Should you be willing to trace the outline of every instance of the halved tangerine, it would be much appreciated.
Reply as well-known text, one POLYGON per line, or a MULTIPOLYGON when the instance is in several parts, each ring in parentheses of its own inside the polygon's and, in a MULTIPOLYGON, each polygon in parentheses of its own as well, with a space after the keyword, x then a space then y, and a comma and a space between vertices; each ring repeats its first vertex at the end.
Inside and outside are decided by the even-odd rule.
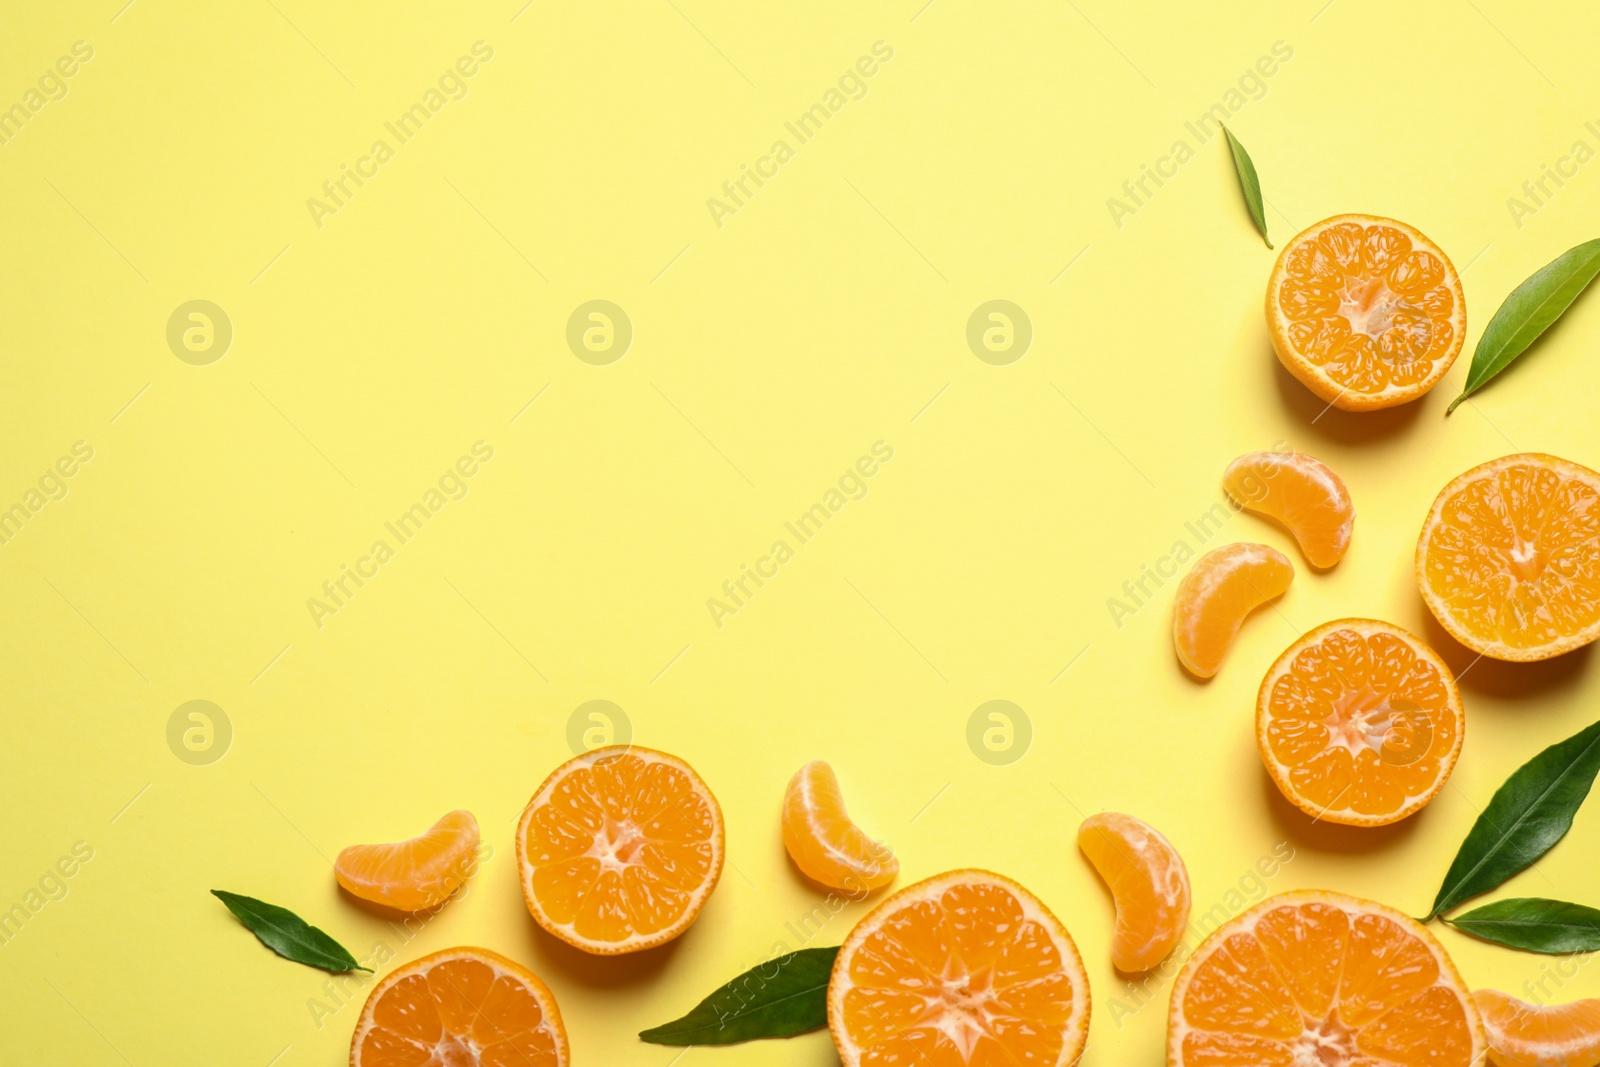
POLYGON ((1266 319, 1273 346, 1286 369, 1320 398, 1341 409, 1355 411, 1381 409, 1417 399, 1431 389, 1449 369, 1463 348, 1466 327, 1464 294, 1459 276, 1444 251, 1415 228, 1390 218, 1347 213, 1324 220, 1299 233, 1283 248, 1266 287, 1266 319))
POLYGON ((1475 1001, 1483 1018, 1490 1050, 1489 1061, 1499 1067, 1597 1067, 1600 1063, 1600 999, 1586 999, 1558 1005, 1538 1005, 1526 1002, 1499 991, 1486 989, 1474 992, 1475 1001))
POLYGON ((718 881, 724 861, 725 837, 721 808, 701 777, 680 758, 638 746, 609 746, 577 757, 557 767, 531 798, 518 824, 516 850, 524 897, 530 913, 545 930, 579 948, 595 954, 621 954, 657 946, 679 936, 693 923, 718 881))
POLYGON ((1194 952, 1176 978, 1170 1000, 1167 1063, 1171 1067, 1478 1067, 1487 1050, 1483 1024, 1469 992, 1441 944, 1421 924, 1390 907, 1338 893, 1309 889, 1268 898, 1218 927, 1194 952))
POLYGON ((1233 543, 1208 552, 1197 561, 1179 585, 1174 601, 1173 632, 1175 649, 1182 666, 1200 678, 1215 676, 1245 617, 1254 609, 1286 592, 1294 576, 1294 567, 1284 555, 1269 546, 1251 543, 1233 543))
POLYGON ((828 1024, 844 1067, 995 1067, 1024 1064, 1034 1067, 1065 1067, 1076 1062, 1086 1046, 1090 1014, 1090 988, 1079 952, 1066 929, 1036 897, 1014 881, 990 872, 970 869, 947 872, 891 894, 857 924, 838 952, 827 991, 828 1024))
POLYGON ((1187 870, 1179 853, 1163 835, 1141 820, 1120 813, 1106 812, 1089 817, 1079 826, 1078 845, 1110 889, 1115 903, 1115 930, 1112 945, 1112 962, 1118 970, 1135 974, 1156 966, 1179 944, 1189 923, 1191 892, 1187 870))
POLYGON ((1506 456, 1472 468, 1450 482, 1437 496, 1424 522, 1415 555, 1415 571, 1422 597, 1438 621, 1455 639, 1485 656, 1514 661, 1542 660, 1577 648, 1600 638, 1600 473, 1552 455, 1529 453, 1506 456))
POLYGON ((1458 690, 1449 668, 1427 644, 1398 626, 1372 619, 1342 619, 1314 628, 1289 646, 1267 672, 1259 688, 1256 721, 1257 745, 1267 771, 1285 797, 1313 817, 1347 825, 1376 826, 1395 822, 1421 809, 1439 793, 1457 762, 1464 735, 1464 714, 1458 690))
POLYGON ((807 763, 793 776, 786 790, 781 817, 782 837, 788 854, 806 876, 830 888, 844 889, 861 895, 891 882, 898 874, 899 862, 888 847, 872 839, 849 819, 835 773, 827 762, 818 760, 807 763))
POLYGON ((349 1063, 353 1067, 565 1067, 570 1061, 567 1037, 556 1001, 547 986, 527 968, 490 950, 467 946, 439 951, 398 967, 375 985, 354 1028, 349 1063))
POLYGON ((1326 570, 1339 562, 1349 547, 1355 515, 1351 498, 1342 480, 1324 463, 1304 453, 1267 451, 1247 453, 1234 460, 1225 471, 1224 488, 1243 508, 1270 516, 1289 530, 1313 567, 1326 570))
POLYGON ((349 846, 340 852, 334 864, 337 882, 356 897, 403 911, 418 911, 435 907, 450 897, 466 880, 476 866, 479 831, 475 818, 470 811, 456 810, 440 818, 424 835, 396 843, 349 846))

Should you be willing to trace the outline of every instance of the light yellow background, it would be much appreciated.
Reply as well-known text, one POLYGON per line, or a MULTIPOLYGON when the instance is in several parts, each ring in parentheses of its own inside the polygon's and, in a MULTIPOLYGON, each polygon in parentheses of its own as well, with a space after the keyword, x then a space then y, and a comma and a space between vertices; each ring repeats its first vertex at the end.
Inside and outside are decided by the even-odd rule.
MULTIPOLYGON (((1251 707, 1264 667, 1299 631, 1343 614, 1380 615, 1429 636, 1459 672, 1473 660, 1426 618, 1410 576, 1413 539, 1435 491, 1467 466, 1519 449, 1600 465, 1600 298, 1586 297, 1536 351, 1447 420, 1480 330, 1511 286, 1600 227, 1600 163, 1590 162, 1519 226, 1505 202, 1600 124, 1590 6, 1462 0, 1193 4, 820 3, 787 9, 699 0, 322 5, 296 0, 8 5, 0 41, 0 106, 17 102, 80 39, 95 53, 1 151, 1 504, 9 508, 78 440, 95 454, 0 552, 5 678, 0 909, 19 903, 78 841, 94 855, 0 952, 1 1058, 14 1063, 328 1065, 344 1062, 358 1002, 315 1022, 325 976, 268 954, 206 892, 222 887, 292 907, 365 958, 384 940, 404 959, 457 943, 486 944, 533 966, 559 997, 577 1064, 830 1064, 828 1037, 681 1053, 635 1041, 765 954, 823 899, 787 865, 776 827, 784 782, 808 758, 832 760, 857 818, 902 857, 902 884, 959 865, 1012 874, 1063 917, 1090 963, 1095 1007, 1087 1065, 1159 1062, 1167 987, 1142 1011, 1108 964, 1112 904, 1073 843, 1085 812, 1127 810, 1163 829, 1186 856, 1198 912, 1223 903, 1280 841, 1295 851, 1267 888, 1330 887, 1422 911, 1472 820, 1511 768, 1596 717, 1600 682, 1588 651, 1530 667, 1477 662, 1462 679, 1470 729, 1451 785, 1427 811, 1387 831, 1314 826, 1278 798, 1254 752, 1251 707), (726 811, 729 865, 699 923, 670 948, 622 961, 582 958, 534 928, 518 892, 510 831, 523 803, 567 750, 568 715, 591 698, 623 706, 638 742, 682 754, 705 775, 726 811), (1261 292, 1274 258, 1251 229, 1224 145, 1185 130, 1278 43, 1294 53, 1231 120, 1261 171, 1275 240, 1342 210, 1395 215, 1424 229, 1467 271, 1468 352, 1425 402, 1373 416, 1326 411, 1270 355, 1261 292), (1282 604, 1251 619, 1218 678, 1197 686, 1176 667, 1167 632, 1171 583, 1119 629, 1106 605, 1217 502, 1227 460, 1281 441, 1327 460, 1348 480, 1359 514, 1353 549, 1331 575, 1300 574, 1282 604), (493 853, 471 887, 408 943, 336 889, 329 861, 346 844, 408 837, 457 806, 476 812, 493 853), (855 500, 720 629, 705 605, 880 439, 895 451, 855 500), (315 625, 306 604, 480 439, 495 458, 336 614, 315 625), (494 57, 320 229, 305 205, 481 39, 494 57), (966 745, 967 716, 989 699, 1014 700, 1033 722, 1031 750, 1008 767, 982 763, 966 745), (572 309, 600 297, 627 309, 635 340, 612 366, 581 363, 563 340, 572 309), (971 310, 997 297, 1027 310, 1035 340, 1012 366, 980 363, 963 340, 971 310), (224 307, 236 336, 220 362, 193 367, 167 349, 167 317, 196 297, 224 307), (192 767, 167 748, 168 716, 194 698, 223 707, 235 734, 221 761, 192 767), (894 55, 807 145, 784 130, 880 40, 894 55), (705 202, 783 137, 796 156, 718 228, 705 202), (1197 154, 1118 227, 1106 202, 1183 137, 1197 154)), ((1588 806, 1566 842, 1500 892, 1600 903, 1600 806, 1588 806)), ((1470 983, 1520 992, 1558 963, 1442 933, 1470 983)), ((1282 531, 1240 514, 1211 541, 1260 540, 1301 558, 1282 531)), ((1570 965, 1557 999, 1600 995, 1600 969, 1570 965)), ((838 944, 866 904, 826 921, 808 943, 838 944)))

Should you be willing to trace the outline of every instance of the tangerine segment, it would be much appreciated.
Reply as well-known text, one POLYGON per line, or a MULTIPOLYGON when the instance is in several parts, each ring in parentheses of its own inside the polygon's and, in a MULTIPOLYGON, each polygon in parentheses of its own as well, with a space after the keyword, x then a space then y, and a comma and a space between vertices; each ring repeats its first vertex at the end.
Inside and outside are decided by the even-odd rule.
POLYGON ((1451 670, 1426 643, 1398 626, 1371 619, 1345 619, 1327 623, 1298 638, 1268 670, 1259 689, 1256 721, 1257 745, 1267 770, 1285 797, 1313 817, 1347 825, 1376 826, 1395 822, 1421 809, 1439 793, 1454 767, 1464 739, 1464 712, 1451 670))
POLYGON ((1163 960, 1180 942, 1188 925, 1191 905, 1190 885, 1184 861, 1169 841, 1151 826, 1131 816, 1108 812, 1091 816, 1079 826, 1078 845, 1110 889, 1115 903, 1116 919, 1111 958, 1116 969, 1132 973, 1150 969, 1163 960))
POLYGON ((341 851, 334 864, 338 883, 356 897, 403 911, 421 911, 441 904, 460 887, 475 868, 480 829, 470 811, 456 810, 440 818, 424 835, 396 843, 349 846, 341 851))
POLYGON ((782 813, 782 837, 789 855, 806 876, 826 886, 862 894, 890 883, 898 874, 899 862, 890 849, 872 839, 849 819, 835 774, 827 762, 818 760, 807 763, 793 776, 786 790, 782 813))
POLYGON ((1450 482, 1435 500, 1424 523, 1416 550, 1415 570, 1422 596, 1441 625, 1458 641, 1480 653, 1503 660, 1526 661, 1545 659, 1574 649, 1600 638, 1600 473, 1555 456, 1531 453, 1506 456, 1475 467, 1450 482))
POLYGON ((844 1067, 955 1067, 959 1065, 1059 1067, 1076 1063, 1087 1042, 1091 995, 1082 960, 1067 930, 1036 897, 1014 881, 991 872, 969 869, 938 875, 892 894, 860 921, 841 947, 831 974, 827 996, 829 1027, 844 1067))
POLYGON ((1313 568, 1329 569, 1341 560, 1349 546, 1355 515, 1349 493, 1341 479, 1326 464, 1301 452, 1250 452, 1235 459, 1224 472, 1224 488, 1242 507, 1274 518, 1290 531, 1313 568))
POLYGON ((1467 988, 1439 942, 1418 922, 1387 906, 1329 891, 1309 890, 1272 896, 1216 928, 1194 952, 1174 982, 1168 1013, 1168 1067, 1220 1067, 1246 1064, 1268 1067, 1478 1067, 1487 1048, 1483 1024, 1467 988))
POLYGON ((698 774, 678 757, 637 746, 609 746, 577 757, 556 768, 530 800, 517 828, 516 849, 524 897, 531 914, 545 930, 579 948, 595 954, 619 954, 653 947, 677 937, 694 922, 720 877, 725 851, 724 823, 717 801, 698 774))
POLYGON ((1245 617, 1260 605, 1285 593, 1293 578, 1295 569, 1285 555, 1267 546, 1253 543, 1233 543, 1208 552, 1197 561, 1180 584, 1175 597, 1173 632, 1177 654, 1184 667, 1199 678, 1215 676, 1245 617))
POLYGON ((1490 1049, 1489 1061, 1499 1067, 1595 1067, 1600 1064, 1600 999, 1587 999, 1559 1005, 1534 1005, 1495 990, 1478 990, 1473 995, 1484 1022, 1490 1049))
POLYGON ((469 1067, 565 1067, 570 1062, 567 1037, 555 999, 546 985, 527 968, 485 948, 461 947, 438 951, 397 968, 375 985, 356 1024, 351 1044, 350 1067, 425 1067, 430 1064, 469 1067))
POLYGON ((1465 299, 1460 279, 1445 252, 1416 229, 1393 219, 1348 213, 1321 221, 1294 237, 1282 250, 1266 287, 1266 319, 1273 346, 1286 369, 1323 400, 1346 411, 1375 410, 1415 400, 1438 383, 1459 355, 1465 338, 1465 299))

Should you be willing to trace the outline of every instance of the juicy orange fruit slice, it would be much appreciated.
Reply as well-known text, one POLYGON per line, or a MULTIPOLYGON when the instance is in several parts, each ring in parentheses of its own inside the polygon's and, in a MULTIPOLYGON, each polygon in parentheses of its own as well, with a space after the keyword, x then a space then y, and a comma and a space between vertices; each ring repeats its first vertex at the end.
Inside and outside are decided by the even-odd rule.
POLYGON ((425 1067, 439 1064, 457 1067, 565 1067, 570 1062, 567 1038, 554 997, 539 977, 515 962, 483 948, 459 947, 436 952, 395 969, 374 987, 356 1024, 350 1052, 350 1067, 425 1067))
POLYGON ((898 874, 899 862, 890 849, 872 839, 849 819, 835 774, 828 762, 817 760, 804 765, 790 781, 785 794, 782 813, 782 837, 789 855, 806 876, 824 885, 861 894, 890 883, 898 874))
POLYGON ((1154 828, 1134 817, 1117 813, 1100 813, 1085 820, 1079 827, 1078 845, 1111 891, 1115 904, 1116 920, 1111 952, 1114 966, 1121 971, 1135 973, 1147 970, 1161 962, 1181 941, 1190 919, 1191 893, 1186 867, 1174 846, 1154 828))
POLYGON ((534 919, 549 933, 594 954, 620 954, 657 946, 682 934, 695 920, 718 881, 724 861, 725 835, 720 805, 698 774, 678 757, 636 746, 609 746, 577 757, 556 768, 529 801, 517 829, 516 850, 525 901, 534 919))
POLYGON ((1460 279, 1445 253, 1415 228, 1393 219, 1349 213, 1321 221, 1294 237, 1283 249, 1267 284, 1266 307, 1267 326, 1279 359, 1290 373, 1326 402, 1348 411, 1375 410, 1415 400, 1432 388, 1449 369, 1461 351, 1465 335, 1465 299, 1460 279))
POLYGON ((1507 456, 1475 467, 1448 483, 1431 506, 1418 541, 1414 567, 1422 596, 1439 622, 1456 640, 1480 653, 1503 660, 1526 661, 1545 659, 1574 649, 1600 638, 1600 473, 1555 456, 1531 453, 1507 456))
POLYGON ((1341 560, 1350 543, 1355 514, 1349 494, 1342 480, 1324 463, 1301 452, 1252 452, 1236 458, 1225 471, 1224 488, 1243 508, 1270 516, 1288 529, 1313 567, 1329 569, 1341 560))
POLYGON ((1067 930, 1035 896, 1009 878, 972 869, 947 872, 896 892, 861 920, 842 945, 833 968, 827 994, 829 1027, 844 1067, 955 1067, 959 1065, 1059 1067, 1075 1063, 1086 1045, 1091 993, 1081 958, 1067 930))
POLYGON ((342 850, 334 863, 336 876, 340 885, 356 897, 403 911, 420 911, 440 905, 463 884, 476 866, 480 832, 472 812, 457 810, 444 815, 422 836, 390 844, 354 845, 342 850))
POLYGON ((1418 811, 1439 793, 1456 763, 1464 736, 1464 713, 1456 683, 1448 667, 1426 643, 1398 626, 1372 619, 1344 619, 1326 623, 1297 639, 1268 670, 1259 689, 1256 722, 1257 744, 1267 770, 1285 797, 1313 817, 1347 825, 1376 826, 1395 822, 1418 811))
POLYGON ((1600 999, 1587 999, 1559 1005, 1542 1006, 1528 1003, 1496 990, 1477 990, 1473 996, 1483 1019, 1490 1048, 1490 1062, 1501 1067, 1595 1067, 1600 1064, 1600 999))
POLYGON ((1215 676, 1245 617, 1261 605, 1285 593, 1295 573, 1290 561, 1275 549, 1256 543, 1233 543, 1208 552, 1197 561, 1180 584, 1175 597, 1173 636, 1178 658, 1186 669, 1200 678, 1215 676))
POLYGON ((1169 1004, 1168 1067, 1379 1067, 1480 1067, 1486 1046, 1483 1024, 1467 988, 1439 942, 1416 921, 1387 906, 1332 892, 1311 890, 1285 893, 1265 900, 1219 927, 1196 949, 1176 979, 1169 1004))

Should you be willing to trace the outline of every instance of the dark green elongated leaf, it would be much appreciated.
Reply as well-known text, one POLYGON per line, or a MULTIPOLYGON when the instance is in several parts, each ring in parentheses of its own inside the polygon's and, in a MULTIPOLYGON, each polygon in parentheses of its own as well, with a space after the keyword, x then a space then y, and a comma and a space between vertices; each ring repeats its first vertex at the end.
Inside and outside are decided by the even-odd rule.
POLYGON ((289 960, 336 973, 352 970, 367 970, 340 944, 319 928, 310 925, 289 910, 251 897, 213 889, 212 894, 220 899, 237 918, 264 944, 277 954, 289 960))
POLYGON ((1269 249, 1274 247, 1269 237, 1264 211, 1263 199, 1257 173, 1248 153, 1231 131, 1224 127, 1242 192, 1247 206, 1257 228, 1269 249))
POLYGON ((753 967, 716 990, 682 1018, 641 1032, 638 1036, 645 1042, 674 1046, 727 1044, 767 1038, 791 1036, 827 1026, 826 994, 829 978, 838 947, 802 949, 753 967))
POLYGON ((1547 748, 1516 770, 1497 791, 1465 838, 1424 921, 1451 909, 1465 900, 1492 889, 1537 860, 1566 833, 1600 769, 1600 721, 1569 738, 1547 748))
POLYGON ((1529 277, 1510 294, 1495 313, 1478 342, 1464 390, 1449 406, 1446 415, 1524 352, 1537 338, 1557 320, 1600 271, 1600 238, 1573 247, 1529 277))
POLYGON ((1447 922, 1478 938, 1516 948, 1547 954, 1562 954, 1600 950, 1600 910, 1572 903, 1541 898, 1508 898, 1475 909, 1447 922))

